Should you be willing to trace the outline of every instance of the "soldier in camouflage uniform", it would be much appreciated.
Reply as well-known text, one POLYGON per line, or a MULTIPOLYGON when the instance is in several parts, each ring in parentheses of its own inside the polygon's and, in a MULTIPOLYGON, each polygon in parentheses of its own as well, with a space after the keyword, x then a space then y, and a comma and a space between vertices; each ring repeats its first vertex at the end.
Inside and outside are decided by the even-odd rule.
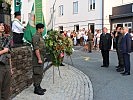
POLYGON ((88 53, 91 53, 92 52, 93 44, 93 36, 94 38, 93 33, 91 33, 91 30, 88 30, 88 53))
POLYGON ((5 57, 4 62, 6 63, 1 62, 4 60, 0 60, 0 100, 9 100, 10 96, 10 87, 11 81, 12 67, 11 69, 9 65, 11 64, 10 54, 8 54, 9 50, 9 47, 5 47, 3 46, 5 39, 8 40, 9 43, 9 41, 8 38, 7 38, 3 36, 4 30, 4 26, 2 25, 4 25, 1 21, 0 23, 0 59, 3 59, 3 55, 5 57))
POLYGON ((46 90, 47 89, 42 89, 40 85, 43 77, 43 73, 44 59, 45 51, 44 40, 42 36, 42 34, 44 30, 44 25, 40 23, 36 25, 36 29, 37 31, 33 37, 32 39, 33 51, 33 84, 35 88, 34 89, 34 93, 40 95, 44 95, 44 93, 46 90))

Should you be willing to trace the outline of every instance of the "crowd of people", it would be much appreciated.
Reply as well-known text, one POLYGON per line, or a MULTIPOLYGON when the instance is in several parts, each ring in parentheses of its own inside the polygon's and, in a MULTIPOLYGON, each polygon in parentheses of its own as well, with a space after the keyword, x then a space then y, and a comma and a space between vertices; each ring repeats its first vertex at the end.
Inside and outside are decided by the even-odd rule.
POLYGON ((88 52, 91 53, 93 49, 100 50, 99 48, 99 44, 100 40, 101 30, 100 29, 95 31, 94 35, 90 29, 86 30, 85 29, 85 28, 82 29, 80 29, 80 30, 76 32, 75 30, 73 31, 67 30, 69 31, 63 31, 63 34, 68 37, 70 37, 73 41, 73 45, 76 46, 82 46, 86 47, 85 50, 86 48, 88 52))

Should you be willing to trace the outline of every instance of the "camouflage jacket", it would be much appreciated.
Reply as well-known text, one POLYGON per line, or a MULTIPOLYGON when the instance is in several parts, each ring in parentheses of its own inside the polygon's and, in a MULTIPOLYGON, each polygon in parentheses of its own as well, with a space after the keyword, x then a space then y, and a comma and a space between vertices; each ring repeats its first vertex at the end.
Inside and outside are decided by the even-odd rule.
POLYGON ((40 55, 43 62, 44 64, 44 61, 45 49, 46 51, 45 47, 44 40, 41 34, 37 33, 32 37, 33 53, 33 65, 37 66, 38 64, 39 66, 38 62, 37 55, 36 57, 35 50, 39 50, 40 51, 40 55))
POLYGON ((5 45, 9 42, 9 43, 8 47, 5 48, 9 48, 9 52, 4 54, 0 55, 0 63, 2 66, 2 61, 6 62, 3 64, 5 65, 9 65, 9 58, 11 58, 10 51, 11 53, 11 48, 10 47, 11 45, 10 40, 10 36, 6 37, 0 37, 0 51, 4 49, 5 45), (4 56, 4 57, 3 58, 3 56, 4 56))

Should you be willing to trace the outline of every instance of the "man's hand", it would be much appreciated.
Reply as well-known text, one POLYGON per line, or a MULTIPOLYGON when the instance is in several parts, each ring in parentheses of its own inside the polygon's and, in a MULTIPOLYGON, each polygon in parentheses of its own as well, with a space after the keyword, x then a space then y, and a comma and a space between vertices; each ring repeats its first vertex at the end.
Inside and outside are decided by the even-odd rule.
POLYGON ((43 63, 41 59, 39 59, 38 62, 40 64, 42 64, 43 63))
POLYGON ((10 50, 8 48, 4 48, 4 49, 0 51, 0 55, 1 55, 8 52, 10 50))
POLYGON ((4 51, 7 52, 8 52, 9 49, 8 48, 4 48, 4 51))
POLYGON ((13 71, 11 67, 10 72, 11 70, 11 74, 12 76, 14 72, 13 71))

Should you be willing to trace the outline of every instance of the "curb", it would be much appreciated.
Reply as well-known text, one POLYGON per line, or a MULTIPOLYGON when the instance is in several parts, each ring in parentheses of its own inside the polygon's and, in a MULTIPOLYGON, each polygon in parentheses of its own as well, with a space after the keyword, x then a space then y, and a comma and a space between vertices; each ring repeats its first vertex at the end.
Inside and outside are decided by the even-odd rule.
MULTIPOLYGON (((77 72, 78 73, 82 73, 85 77, 88 82, 88 84, 90 91, 88 100, 93 100, 93 89, 92 82, 91 82, 89 77, 81 71, 76 68, 73 66, 71 66, 72 70, 77 72)), ((67 63, 66 65, 68 65, 67 63)), ((70 65, 69 64, 69 66, 70 66, 70 65)))

